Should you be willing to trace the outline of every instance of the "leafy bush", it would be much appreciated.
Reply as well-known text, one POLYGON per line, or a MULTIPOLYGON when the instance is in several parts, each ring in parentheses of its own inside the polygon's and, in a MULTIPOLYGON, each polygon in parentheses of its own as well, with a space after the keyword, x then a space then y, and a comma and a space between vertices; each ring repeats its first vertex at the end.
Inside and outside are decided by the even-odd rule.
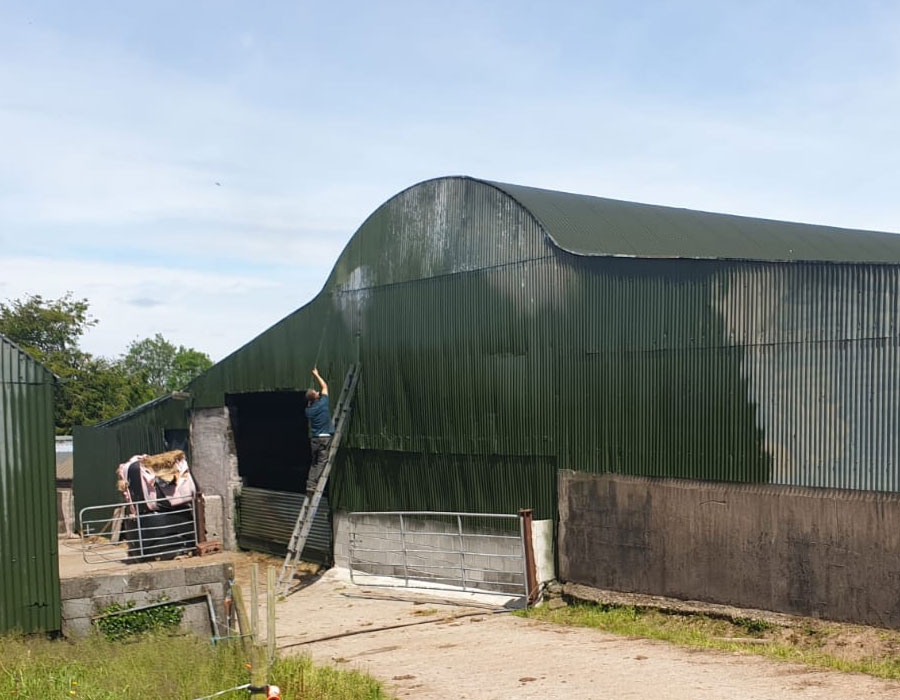
MULTIPOLYGON (((97 619, 96 623, 99 630, 108 641, 117 641, 139 634, 157 631, 170 631, 178 628, 182 620, 184 611, 183 607, 174 603, 127 612, 136 606, 133 600, 125 605, 114 603, 101 610, 101 614, 108 616, 97 619)), ((168 597, 164 595, 151 602, 157 603, 166 601, 168 597)))

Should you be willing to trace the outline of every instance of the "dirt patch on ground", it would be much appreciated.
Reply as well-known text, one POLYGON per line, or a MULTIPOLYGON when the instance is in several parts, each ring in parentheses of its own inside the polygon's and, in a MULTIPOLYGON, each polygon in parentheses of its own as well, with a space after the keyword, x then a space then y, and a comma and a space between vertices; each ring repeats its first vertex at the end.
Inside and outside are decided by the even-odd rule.
POLYGON ((389 599, 385 591, 353 586, 339 570, 331 570, 314 583, 278 604, 277 639, 283 653, 309 653, 315 661, 368 672, 380 679, 399 697, 421 700, 499 700, 511 697, 547 700, 585 700, 597 698, 683 700, 785 700, 800 697, 815 700, 900 697, 900 685, 863 675, 827 671, 802 665, 766 659, 744 653, 685 649, 663 642, 622 637, 590 629, 567 627, 519 618, 505 612, 462 605, 401 600, 402 593, 389 599), (418 614, 422 609, 437 609, 437 615, 418 614))
POLYGON ((897 662, 900 649, 900 635, 898 631, 810 620, 805 626, 788 629, 783 628, 769 631, 760 636, 767 638, 786 641, 799 648, 818 650, 841 659, 856 661, 870 659, 888 662, 897 662))

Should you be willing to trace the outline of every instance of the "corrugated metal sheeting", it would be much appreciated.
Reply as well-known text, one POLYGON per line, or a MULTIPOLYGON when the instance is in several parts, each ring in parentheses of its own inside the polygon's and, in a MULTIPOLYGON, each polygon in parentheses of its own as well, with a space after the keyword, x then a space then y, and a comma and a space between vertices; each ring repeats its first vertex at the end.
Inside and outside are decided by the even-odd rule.
POLYGON ((60 601, 56 523, 54 421, 54 376, 4 337, 0 335, 0 633, 16 630, 26 633, 58 630, 60 626, 60 601))
POLYGON ((393 198, 369 218, 345 250, 321 296, 222 363, 193 385, 198 404, 218 402, 220 392, 305 385, 307 368, 317 359, 331 377, 339 378, 349 362, 358 358, 364 367, 347 454, 334 477, 334 508, 537 509, 537 517, 552 515, 555 468, 719 480, 865 488, 896 488, 898 468, 896 437, 870 427, 889 425, 897 409, 897 333, 898 267, 885 265, 757 262, 787 257, 781 246, 813 259, 900 260, 900 237, 714 215, 451 178, 421 184, 393 198), (679 255, 679 260, 611 257, 611 255, 679 255), (576 248, 582 255, 567 254, 552 242, 576 248), (748 260, 699 260, 720 255, 748 260), (512 206, 507 192, 530 209, 512 206), (619 239, 631 241, 637 248, 618 246, 619 239))
POLYGON ((509 512, 527 505, 540 519, 555 513, 556 468, 728 481, 900 491, 897 421, 900 396, 898 309, 900 294, 900 237, 632 204, 460 178, 444 178, 415 185, 390 200, 371 215, 347 245, 321 295, 192 382, 195 407, 222 406, 225 394, 305 387, 314 362, 336 386, 352 361, 363 366, 347 448, 332 478, 331 506, 336 510, 422 509, 509 512), (776 262, 803 259, 833 262, 776 262))
MULTIPOLYGON (((305 494, 246 487, 242 487, 238 502, 238 539, 240 546, 249 549, 260 549, 284 556, 305 494)), ((326 564, 330 564, 332 557, 331 514, 328 499, 323 497, 315 514, 310 532, 302 553, 303 560, 326 564)))
POLYGON ((558 246, 571 253, 593 256, 623 256, 643 258, 678 258, 796 262, 805 261, 895 263, 900 259, 900 236, 883 232, 841 229, 834 227, 760 219, 630 202, 500 183, 490 183, 510 195, 532 212, 558 246))

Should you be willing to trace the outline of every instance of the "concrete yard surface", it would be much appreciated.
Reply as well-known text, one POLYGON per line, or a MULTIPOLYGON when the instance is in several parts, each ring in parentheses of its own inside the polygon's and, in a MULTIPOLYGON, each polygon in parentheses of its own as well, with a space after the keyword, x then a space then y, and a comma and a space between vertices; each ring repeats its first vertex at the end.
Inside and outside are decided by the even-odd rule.
POLYGON ((110 555, 115 560, 89 563, 84 560, 82 539, 76 537, 58 540, 58 551, 59 573, 61 579, 114 574, 133 574, 139 572, 157 571, 176 568, 187 568, 217 563, 235 564, 247 558, 245 554, 232 552, 220 552, 200 557, 180 557, 176 559, 164 561, 148 561, 137 563, 128 563, 124 544, 110 555))
POLYGON ((565 627, 518 618, 508 613, 497 613, 464 601, 450 605, 443 594, 439 602, 425 602, 424 592, 360 587, 350 583, 344 570, 334 569, 277 605, 277 643, 284 653, 309 653, 316 662, 365 671, 379 679, 398 697, 420 700, 500 700, 514 697, 547 700, 628 699, 683 700, 750 700, 900 698, 900 684, 863 675, 828 671, 744 654, 689 650, 662 642, 625 638, 590 629, 565 627), (418 595, 416 602, 385 598, 418 595), (328 639, 349 632, 364 633, 328 639), (408 625, 379 631, 375 628, 408 625))

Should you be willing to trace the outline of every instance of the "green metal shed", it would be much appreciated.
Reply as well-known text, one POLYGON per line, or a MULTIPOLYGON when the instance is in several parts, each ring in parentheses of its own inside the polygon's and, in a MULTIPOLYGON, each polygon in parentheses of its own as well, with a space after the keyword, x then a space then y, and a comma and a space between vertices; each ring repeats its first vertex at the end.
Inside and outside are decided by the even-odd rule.
POLYGON ((188 421, 186 395, 175 393, 165 395, 121 415, 89 427, 78 426, 73 430, 74 454, 74 494, 76 515, 83 508, 119 502, 121 496, 117 488, 115 470, 120 463, 134 455, 159 453, 166 450, 171 443, 178 442, 173 447, 187 447, 188 421))
POLYGON ((618 201, 456 176, 422 182, 394 196, 369 216, 349 242, 319 296, 210 369, 190 385, 192 417, 220 421, 234 442, 238 472, 245 485, 276 491, 300 490, 304 475, 305 427, 300 396, 315 362, 338 387, 349 364, 360 361, 363 369, 351 429, 331 481, 332 510, 447 510, 508 513, 526 505, 540 518, 555 517, 557 469, 726 481, 891 491, 900 487, 900 235, 772 221, 618 201))
POLYGON ((56 518, 54 423, 54 375, 5 337, 0 336, 0 633, 19 631, 26 633, 60 630, 60 599, 56 518))

